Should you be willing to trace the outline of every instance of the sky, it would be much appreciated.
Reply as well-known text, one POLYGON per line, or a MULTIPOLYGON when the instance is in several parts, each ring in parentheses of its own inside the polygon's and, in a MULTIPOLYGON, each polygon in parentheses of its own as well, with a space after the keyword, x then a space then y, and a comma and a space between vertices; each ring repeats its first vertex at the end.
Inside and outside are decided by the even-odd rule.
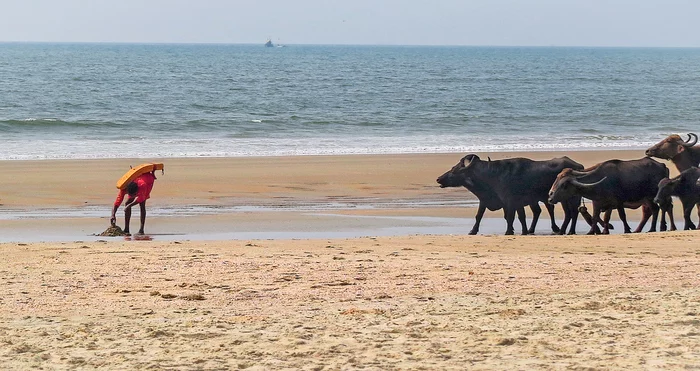
POLYGON ((113 42, 136 43, 264 43, 268 37, 280 44, 433 45, 515 46, 618 46, 641 47, 700 47, 700 0, 694 0, 129 0, 0 0, 0 42, 113 42))

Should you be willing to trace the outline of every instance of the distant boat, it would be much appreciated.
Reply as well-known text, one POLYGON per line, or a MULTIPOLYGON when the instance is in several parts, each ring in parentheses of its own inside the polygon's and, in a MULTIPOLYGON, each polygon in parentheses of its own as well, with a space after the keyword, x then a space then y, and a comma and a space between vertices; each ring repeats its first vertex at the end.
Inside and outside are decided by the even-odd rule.
POLYGON ((265 47, 272 47, 274 46, 270 38, 268 38, 265 44, 264 43, 265 47))

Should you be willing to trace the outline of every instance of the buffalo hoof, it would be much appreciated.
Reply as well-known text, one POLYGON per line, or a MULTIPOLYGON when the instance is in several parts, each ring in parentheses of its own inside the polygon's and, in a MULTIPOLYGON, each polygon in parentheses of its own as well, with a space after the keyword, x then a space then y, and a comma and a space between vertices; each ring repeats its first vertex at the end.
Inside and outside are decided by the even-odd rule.
POLYGON ((507 231, 506 230, 505 235, 514 235, 514 231, 507 231))
POLYGON ((476 235, 478 232, 478 230, 472 230, 467 234, 472 235, 476 235))
POLYGON ((556 233, 562 234, 562 230, 557 226, 556 225, 552 225, 552 230, 555 234, 556 233))

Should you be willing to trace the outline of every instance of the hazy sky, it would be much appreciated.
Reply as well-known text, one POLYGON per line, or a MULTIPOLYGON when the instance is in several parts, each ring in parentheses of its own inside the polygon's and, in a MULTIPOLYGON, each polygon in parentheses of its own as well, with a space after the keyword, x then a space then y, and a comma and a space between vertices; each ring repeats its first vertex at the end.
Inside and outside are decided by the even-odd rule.
POLYGON ((400 0, 84 0, 0 0, 0 41, 195 43, 262 43, 269 37, 282 44, 384 44, 407 45, 611 46, 663 46, 700 47, 700 0, 400 0))

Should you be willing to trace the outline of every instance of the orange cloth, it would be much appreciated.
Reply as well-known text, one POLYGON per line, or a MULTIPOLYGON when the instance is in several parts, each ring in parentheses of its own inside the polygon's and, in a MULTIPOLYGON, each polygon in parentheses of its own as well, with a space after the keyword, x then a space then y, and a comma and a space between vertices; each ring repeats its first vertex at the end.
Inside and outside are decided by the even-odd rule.
MULTIPOLYGON (((138 190, 136 195, 137 203, 142 202, 150 198, 150 194, 154 184, 156 178, 153 173, 146 173, 141 175, 134 180, 138 186, 138 190)), ((127 191, 126 192, 126 186, 124 189, 120 189, 114 204, 116 206, 120 206, 122 203, 127 191)))

